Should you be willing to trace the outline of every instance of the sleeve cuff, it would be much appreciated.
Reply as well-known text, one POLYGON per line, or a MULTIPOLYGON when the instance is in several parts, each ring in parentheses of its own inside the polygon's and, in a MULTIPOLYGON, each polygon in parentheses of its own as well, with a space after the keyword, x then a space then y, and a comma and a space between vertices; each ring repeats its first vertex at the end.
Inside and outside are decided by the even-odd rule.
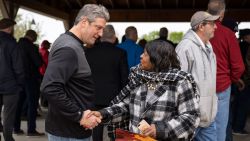
POLYGON ((80 121, 81 120, 83 115, 83 111, 78 110, 80 111, 77 112, 77 117, 76 119, 79 123, 80 121))
POLYGON ((110 119, 111 117, 107 110, 103 109, 98 111, 101 113, 102 117, 102 121, 103 123, 107 123, 110 119))

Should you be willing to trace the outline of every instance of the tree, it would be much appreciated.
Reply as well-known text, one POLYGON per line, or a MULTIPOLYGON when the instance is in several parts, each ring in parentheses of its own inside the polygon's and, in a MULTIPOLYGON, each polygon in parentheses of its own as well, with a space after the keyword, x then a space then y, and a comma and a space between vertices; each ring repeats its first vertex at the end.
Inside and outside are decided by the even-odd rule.
POLYGON ((159 38, 159 31, 153 31, 148 34, 146 34, 142 35, 141 39, 144 39, 148 41, 151 41, 157 38, 159 38))
MULTIPOLYGON (((41 34, 41 27, 39 23, 34 24, 33 25, 32 20, 30 20, 23 18, 23 15, 17 14, 15 21, 17 22, 17 25, 15 25, 14 30, 14 37, 18 40, 25 35, 25 32, 30 29, 31 29, 35 30, 38 35, 38 37, 37 41, 39 41, 39 39, 40 39, 45 35, 41 34)), ((0 19, 4 18, 3 17, 1 11, 0 12, 0 19)))
MULTIPOLYGON (((169 35, 169 40, 175 43, 179 43, 181 40, 183 36, 183 32, 171 32, 169 35)), ((146 39, 147 41, 151 41, 157 38, 159 38, 159 31, 153 31, 148 34, 144 34, 140 39, 146 39)))
POLYGON ((38 38, 37 40, 38 42, 40 38, 41 39, 44 35, 41 34, 41 27, 39 23, 35 23, 37 24, 32 23, 32 19, 30 20, 26 18, 23 17, 23 15, 17 14, 15 21, 17 22, 17 25, 15 26, 14 37, 18 40, 25 35, 25 32, 30 29, 34 30, 38 34, 38 38))
POLYGON ((183 36, 183 32, 171 32, 169 38, 171 41, 177 44, 182 40, 183 36))

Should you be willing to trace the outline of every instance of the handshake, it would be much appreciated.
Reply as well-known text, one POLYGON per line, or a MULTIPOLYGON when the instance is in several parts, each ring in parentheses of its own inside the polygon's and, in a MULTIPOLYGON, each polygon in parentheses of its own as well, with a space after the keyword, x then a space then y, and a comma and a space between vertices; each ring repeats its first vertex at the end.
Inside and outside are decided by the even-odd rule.
POLYGON ((88 129, 92 129, 97 126, 101 123, 102 117, 101 113, 97 111, 93 111, 88 110, 84 111, 84 112, 80 121, 80 126, 83 126, 86 130, 88 129))

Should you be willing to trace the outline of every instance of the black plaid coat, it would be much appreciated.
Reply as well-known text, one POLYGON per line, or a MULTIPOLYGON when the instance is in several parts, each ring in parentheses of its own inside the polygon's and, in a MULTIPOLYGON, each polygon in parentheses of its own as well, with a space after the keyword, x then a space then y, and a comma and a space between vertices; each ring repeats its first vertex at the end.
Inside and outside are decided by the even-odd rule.
POLYGON ((139 123, 142 119, 146 119, 150 124, 155 124, 156 128, 157 140, 188 140, 192 135, 199 124, 199 116, 198 99, 199 97, 197 93, 196 85, 193 78, 190 74, 184 72, 176 69, 172 69, 166 73, 159 73, 143 71, 137 66, 131 70, 131 74, 129 75, 130 82, 112 102, 113 105, 100 111, 104 115, 104 119, 111 119, 112 123, 118 123, 123 126, 126 120, 130 121, 129 122, 129 130, 135 133, 139 133, 139 129, 137 127, 139 123), (160 84, 153 93, 148 101, 146 101, 147 93, 148 89, 146 83, 150 81, 155 82, 160 84))

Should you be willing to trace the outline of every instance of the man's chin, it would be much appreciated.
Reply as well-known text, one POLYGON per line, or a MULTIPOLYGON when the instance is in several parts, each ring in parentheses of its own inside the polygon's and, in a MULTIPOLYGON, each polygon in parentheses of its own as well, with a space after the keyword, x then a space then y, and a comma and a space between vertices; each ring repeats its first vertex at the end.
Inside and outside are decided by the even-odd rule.
POLYGON ((85 44, 87 44, 91 46, 94 45, 95 41, 90 41, 85 44))

